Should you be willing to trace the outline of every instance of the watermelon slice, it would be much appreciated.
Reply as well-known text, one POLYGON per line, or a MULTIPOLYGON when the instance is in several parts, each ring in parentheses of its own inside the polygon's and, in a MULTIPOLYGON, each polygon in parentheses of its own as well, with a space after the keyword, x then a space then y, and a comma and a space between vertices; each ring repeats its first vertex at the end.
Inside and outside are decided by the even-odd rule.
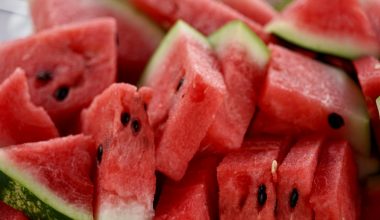
POLYGON ((219 160, 215 157, 204 157, 195 159, 190 163, 186 174, 180 182, 175 182, 168 179, 163 187, 162 193, 156 211, 155 220, 164 219, 176 219, 180 220, 183 219, 217 219, 217 205, 218 201, 217 196, 217 189, 216 170, 219 160))
POLYGON ((277 217, 280 219, 313 219, 313 213, 312 208, 309 202, 310 195, 312 188, 314 175, 317 165, 319 153, 324 140, 324 138, 318 137, 309 137, 300 139, 294 146, 292 146, 288 154, 278 169, 277 204, 277 217))
POLYGON ((259 103, 260 111, 269 117, 259 119, 257 115, 256 120, 264 122, 267 120, 273 122, 270 124, 262 123, 258 124, 254 123, 253 129, 259 132, 262 130, 271 131, 272 126, 276 130, 272 132, 279 132, 278 128, 285 129, 280 133, 312 133, 316 132, 336 137, 342 137, 348 140, 352 145, 356 151, 364 155, 369 155, 370 151, 370 141, 369 118, 364 99, 357 85, 342 71, 307 58, 297 54, 279 46, 271 45, 270 47, 272 54, 267 77, 259 103), (278 127, 275 121, 279 121, 280 126, 278 127))
POLYGON ((26 38, 6 43, 0 45, 0 59, 2 63, 0 73, 0 82, 5 80, 18 66, 25 70, 28 80, 29 88, 32 100, 36 105, 44 107, 62 133, 75 125, 81 109, 90 104, 93 97, 102 91, 115 80, 116 70, 116 47, 115 38, 116 28, 114 19, 100 19, 89 22, 72 25, 49 30, 26 38))
POLYGON ((47 113, 41 107, 37 107, 31 102, 28 90, 27 80, 25 73, 22 69, 16 69, 12 75, 0 85, 0 143, 0 147, 25 143, 29 142, 45 140, 58 137, 58 131, 47 113))
POLYGON ((153 215, 153 200, 155 189, 155 172, 154 137, 148 122, 148 117, 144 109, 144 105, 147 104, 151 95, 151 91, 144 88, 137 91, 136 87, 126 84, 113 84, 100 95, 96 97, 88 109, 84 110, 82 114, 82 131, 86 134, 92 134, 98 147, 98 154, 97 189, 95 207, 95 215, 96 219, 150 219, 153 215))
POLYGON ((33 219, 93 219, 92 209, 93 191, 94 188, 90 178, 91 172, 95 163, 95 145, 91 138, 81 135, 52 139, 48 141, 31 143, 3 148, 0 149, 0 197, 4 202, 13 207, 24 212, 27 216, 33 219))
POLYGON ((148 60, 159 43, 163 36, 163 32, 139 12, 126 0, 36 0, 31 0, 30 3, 31 12, 35 28, 38 31, 68 23, 88 20, 100 17, 111 17, 115 18, 117 22, 118 40, 118 73, 119 81, 126 81, 132 83, 136 83, 140 76, 148 60))
POLYGON ((1 201, 0 202, 0 219, 8 220, 28 220, 28 218, 21 212, 15 209, 1 201))
POLYGON ((314 211, 315 220, 326 219, 359 219, 359 205, 358 186, 356 172, 356 166, 351 149, 348 143, 344 141, 333 141, 335 142, 328 143, 322 149, 319 162, 314 176, 314 180, 310 200, 312 206, 314 211))
POLYGON ((217 175, 219 190, 219 205, 220 219, 250 219, 254 217, 256 219, 275 219, 274 215, 276 199, 275 185, 273 179, 272 174, 276 172, 276 165, 280 155, 280 151, 284 142, 282 141, 271 141, 266 144, 263 142, 251 142, 249 147, 243 148, 236 152, 231 153, 226 156, 217 168, 217 175))
POLYGON ((148 113, 150 122, 156 133, 155 137, 156 147, 156 157, 157 169, 171 178, 175 180, 180 180, 185 173, 188 163, 193 157, 199 148, 201 141, 205 136, 208 129, 214 120, 215 116, 223 101, 226 91, 222 76, 217 67, 217 63, 212 54, 212 50, 206 39, 202 35, 182 21, 179 21, 171 30, 165 38, 159 48, 154 55, 147 68, 143 79, 146 85, 152 87, 155 93, 148 107, 148 113))
POLYGON ((203 148, 215 152, 223 152, 240 147, 243 141, 244 135, 253 116, 260 89, 265 77, 266 67, 269 60, 269 51, 263 42, 243 23, 239 21, 232 21, 210 36, 209 39, 221 64, 222 71, 227 90, 227 95, 223 104, 219 110, 213 123, 209 129, 205 138, 202 143, 203 148))
POLYGON ((230 21, 235 20, 240 20, 246 23, 259 37, 265 41, 269 41, 269 35, 263 31, 263 29, 260 25, 244 16, 231 8, 218 1, 202 0, 168 0, 164 1, 158 0, 131 0, 136 7, 150 16, 158 23, 167 28, 173 25, 179 19, 183 20, 205 35, 209 35, 230 21))
POLYGON ((266 24, 270 21, 276 16, 277 16, 277 13, 271 5, 270 4, 263 0, 238 0, 240 1, 232 0, 218 0, 220 1, 234 9, 238 11, 244 15, 262 25, 266 24))
POLYGON ((267 25, 266 30, 300 46, 316 51, 334 55, 350 59, 354 59, 364 55, 379 55, 380 49, 376 35, 358 0, 299 0, 294 2, 285 9, 279 17, 267 25))

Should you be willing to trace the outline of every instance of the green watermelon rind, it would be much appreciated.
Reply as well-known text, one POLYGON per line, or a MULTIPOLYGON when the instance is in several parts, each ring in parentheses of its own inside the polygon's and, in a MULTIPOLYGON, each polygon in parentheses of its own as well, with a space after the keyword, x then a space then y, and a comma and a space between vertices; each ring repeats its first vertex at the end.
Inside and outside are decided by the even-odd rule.
POLYGON ((237 20, 228 23, 208 37, 209 41, 217 54, 221 51, 224 51, 224 47, 233 44, 238 44, 244 48, 248 52, 250 60, 258 64, 261 68, 265 68, 270 58, 270 54, 269 50, 266 45, 244 22, 237 20))
POLYGON ((354 39, 351 39, 347 37, 341 36, 330 37, 324 33, 319 34, 317 33, 308 31, 304 29, 298 27, 294 22, 277 19, 268 24, 265 28, 266 31, 276 35, 290 42, 300 46, 317 52, 329 54, 352 60, 365 55, 371 55, 375 56, 379 55, 379 46, 375 43, 368 43, 360 42, 354 39))
POLYGON ((48 219, 66 219, 89 220, 93 220, 93 215, 90 211, 84 210, 69 203, 60 198, 31 175, 20 168, 15 163, 10 160, 5 152, 1 150, 0 155, 0 196, 3 201, 17 209, 23 210, 27 214, 32 217, 35 216, 39 216, 35 219, 39 219, 43 216, 50 217, 48 219))
POLYGON ((175 24, 169 31, 162 41, 150 60, 145 69, 141 79, 140 80, 139 85, 146 85, 154 76, 155 71, 162 63, 170 52, 172 50, 178 49, 173 47, 173 46, 177 40, 183 36, 190 38, 195 41, 206 47, 210 47, 209 43, 206 37, 182 20, 178 20, 175 24))

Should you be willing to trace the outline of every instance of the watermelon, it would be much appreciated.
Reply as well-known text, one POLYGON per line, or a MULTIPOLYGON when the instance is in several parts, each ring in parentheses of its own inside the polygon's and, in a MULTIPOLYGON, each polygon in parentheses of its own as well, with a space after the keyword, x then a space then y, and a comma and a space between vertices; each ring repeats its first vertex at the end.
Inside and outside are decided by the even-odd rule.
POLYGON ((228 22, 234 20, 240 20, 246 23, 259 37, 265 41, 269 41, 269 35, 263 31, 262 26, 253 21, 229 7, 220 2, 211 0, 168 0, 164 1, 158 0, 130 0, 136 7, 147 14, 158 23, 167 28, 171 27, 179 19, 183 20, 205 35, 209 35, 228 22))
POLYGON ((2 63, 0 73, 0 82, 4 81, 18 66, 25 70, 32 100, 35 105, 44 107, 59 129, 63 134, 75 125, 80 112, 85 106, 89 105, 94 96, 102 91, 115 80, 116 72, 116 45, 115 38, 116 30, 115 21, 112 19, 105 18, 83 23, 70 25, 49 30, 30 36, 26 38, 17 40, 0 45, 0 59, 2 63))
POLYGON ((189 167, 184 177, 178 182, 171 180, 167 180, 163 186, 162 195, 159 200, 156 210, 156 214, 154 219, 179 219, 177 220, 186 219, 192 219, 196 220, 203 219, 216 219, 217 215, 216 211, 218 201, 217 196, 217 189, 216 170, 219 160, 215 157, 202 157, 200 158, 195 158, 189 165, 189 167))
POLYGON ((133 7, 128 1, 116 0, 30 0, 31 13, 36 31, 39 31, 68 23, 83 21, 101 17, 112 17, 116 19, 118 36, 118 75, 119 81, 126 81, 132 83, 136 83, 140 76, 145 65, 159 43, 163 36, 163 32, 154 24, 133 7))
POLYGON ((239 151, 233 152, 224 157, 217 169, 217 175, 219 190, 219 207, 220 219, 250 219, 254 217, 256 219, 275 219, 275 210, 276 196, 275 185, 272 174, 276 172, 276 165, 280 155, 280 151, 284 142, 276 140, 265 143, 264 141, 255 142, 251 142, 250 145, 240 149, 239 151))
POLYGON ((0 147, 25 143, 30 142, 45 140, 58 137, 58 132, 55 126, 49 116, 43 108, 35 106, 31 101, 28 89, 27 79, 25 73, 22 69, 16 69, 14 73, 0 85, 0 131, 0 147))
POLYGON ((205 138, 202 142, 203 149, 219 152, 223 152, 240 147, 243 141, 244 135, 253 116, 261 85, 264 80, 266 71, 266 66, 269 60, 269 51, 265 45, 243 22, 237 21, 232 21, 210 36, 209 39, 215 51, 220 64, 227 90, 227 95, 223 104, 219 110, 213 123, 209 129, 205 138))
POLYGON ((15 209, 1 201, 0 202, 0 219, 11 220, 28 220, 28 218, 21 212, 15 209))
POLYGON ((153 132, 148 123, 148 117, 144 109, 144 105, 148 104, 151 95, 151 91, 145 88, 141 88, 138 92, 135 86, 124 84, 113 84, 100 95, 96 97, 88 109, 84 110, 81 116, 82 126, 82 131, 94 137, 97 147, 97 159, 98 163, 96 187, 95 215, 96 219, 150 219, 153 215, 153 200, 155 189, 155 165, 154 142, 153 132))
POLYGON ((354 59, 364 55, 380 55, 380 47, 376 38, 376 34, 372 27, 368 18, 364 12, 358 0, 299 0, 294 2, 285 9, 278 18, 269 23, 266 30, 297 45, 319 52, 330 54, 350 59, 354 59))
POLYGON ((379 210, 380 204, 380 176, 379 175, 375 176, 369 177, 363 190, 362 205, 362 219, 369 220, 376 220, 380 214, 380 208, 379 210))
POLYGON ((304 57, 279 46, 274 45, 270 45, 272 54, 269 66, 267 78, 263 88, 259 102, 260 112, 265 114, 257 115, 255 119, 261 123, 253 122, 252 129, 257 132, 261 132, 276 133, 298 135, 317 132, 332 137, 344 138, 348 140, 357 152, 363 155, 369 155, 370 151, 370 139, 369 118, 364 99, 357 85, 343 72, 335 68, 304 57))
POLYGON ((316 220, 323 219, 359 219, 359 206, 358 185, 356 173, 356 167, 352 151, 350 145, 345 141, 331 141, 324 146, 321 150, 320 157, 314 177, 314 180, 310 197, 310 202, 314 211, 314 216, 316 220))
POLYGON ((52 139, 48 141, 30 143, 2 148, 0 150, 0 199, 10 206, 22 211, 29 217, 33 219, 93 219, 92 211, 93 191, 94 187, 91 181, 91 174, 95 160, 95 146, 93 140, 89 137, 81 135, 52 139))
POLYGON ((318 137, 310 137, 301 139, 293 146, 291 148, 284 160, 278 168, 277 203, 277 217, 280 219, 313 219, 313 212, 309 202, 310 195, 312 188, 314 175, 317 165, 319 153, 324 140, 324 138, 318 137))
POLYGON ((372 27, 376 33, 378 42, 380 42, 380 15, 379 17, 380 9, 380 1, 376 0, 363 0, 359 2, 361 2, 362 6, 372 25, 372 27))
POLYGON ((240 1, 232 0, 218 0, 220 1, 234 9, 238 11, 244 15, 262 25, 266 24, 274 18, 277 14, 273 7, 263 0, 238 0, 240 1))
POLYGON ((143 79, 144 84, 150 86, 155 91, 148 109, 149 120, 155 132, 156 154, 156 161, 157 169, 174 180, 180 180, 185 173, 188 163, 193 157, 198 150, 201 142, 212 123, 218 110, 223 102, 226 91, 222 76, 218 70, 218 66, 216 60, 212 55, 212 50, 206 38, 199 33, 184 22, 179 21, 170 31, 161 44, 146 69, 143 79))

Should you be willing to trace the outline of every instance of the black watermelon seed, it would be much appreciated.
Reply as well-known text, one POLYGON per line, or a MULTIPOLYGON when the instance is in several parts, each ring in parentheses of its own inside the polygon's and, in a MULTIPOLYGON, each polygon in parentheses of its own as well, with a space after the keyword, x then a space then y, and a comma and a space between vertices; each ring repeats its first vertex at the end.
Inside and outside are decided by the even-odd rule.
POLYGON ((295 208, 295 207, 297 204, 298 199, 299 195, 298 194, 298 190, 295 188, 294 187, 290 195, 289 202, 291 208, 295 208))
POLYGON ((341 115, 340 115, 336 113, 332 113, 328 115, 328 122, 331 128, 336 129, 342 128, 341 127, 345 124, 344 120, 341 115))
POLYGON ((141 129, 141 125, 138 119, 133 119, 132 122, 131 127, 134 134, 137 134, 141 129))
POLYGON ((258 189, 257 195, 257 199, 258 203, 260 206, 264 206, 265 203, 267 199, 266 186, 263 184, 261 184, 258 189))
POLYGON ((121 115, 120 119, 122 124, 124 125, 122 126, 127 126, 129 122, 131 117, 129 113, 127 112, 123 112, 121 115))
POLYGON ((177 87, 176 86, 176 91, 180 91, 179 90, 182 86, 184 82, 184 78, 182 77, 179 81, 177 87))
POLYGON ((100 164, 102 160, 103 152, 103 147, 101 143, 98 147, 97 152, 97 160, 98 164, 100 164))
POLYGON ((148 107, 146 103, 145 104, 144 102, 143 107, 146 112, 148 107))
POLYGON ((37 79, 38 80, 42 82, 47 82, 52 80, 52 73, 48 71, 41 71, 43 72, 39 72, 36 77, 37 79))
POLYGON ((69 87, 65 86, 61 86, 63 87, 60 87, 55 91, 54 96, 57 101, 62 101, 68 96, 69 92, 69 87))

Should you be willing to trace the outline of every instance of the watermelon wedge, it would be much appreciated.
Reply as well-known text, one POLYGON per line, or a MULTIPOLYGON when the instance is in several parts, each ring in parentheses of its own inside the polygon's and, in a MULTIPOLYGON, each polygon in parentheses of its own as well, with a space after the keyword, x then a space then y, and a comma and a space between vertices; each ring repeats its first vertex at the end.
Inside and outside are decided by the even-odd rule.
POLYGON ((104 18, 84 23, 70 25, 49 30, 31 36, 23 39, 17 40, 0 45, 0 59, 2 63, 0 73, 0 82, 4 81, 18 66, 25 70, 28 81, 29 89, 33 103, 39 106, 43 106, 62 133, 70 133, 71 128, 75 127, 80 111, 89 104, 94 97, 115 81, 116 73, 116 25, 113 19, 104 18))
POLYGON ((83 219, 81 220, 93 219, 92 209, 93 187, 90 177, 95 161, 95 145, 91 138, 81 135, 52 139, 48 141, 31 143, 3 148, 0 149, 0 199, 9 205, 24 212, 30 219, 83 219))
POLYGON ((299 135, 309 133, 318 133, 346 139, 351 143, 355 150, 363 155, 369 156, 370 150, 370 139, 369 118, 364 99, 358 87, 344 72, 332 67, 307 58, 279 46, 271 45, 270 47, 272 54, 268 72, 267 79, 263 87, 259 103, 260 110, 266 118, 260 118, 256 116, 255 120, 265 122, 266 120, 271 121, 271 124, 265 123, 253 124, 253 129, 258 132, 264 130, 270 133, 290 134, 299 135), (280 126, 275 122, 278 121, 280 126), (281 132, 279 128, 283 129, 281 132))
POLYGON ((149 59, 163 37, 163 32, 147 18, 138 11, 126 0, 30 0, 30 7, 35 29, 39 31, 69 23, 84 21, 101 17, 112 17, 116 19, 117 26, 118 48, 118 75, 119 81, 125 81, 131 83, 136 83, 149 59))
POLYGON ((315 51, 334 55, 350 59, 354 59, 366 55, 380 55, 380 49, 376 35, 367 16, 364 12, 358 0, 300 0, 295 1, 284 10, 279 17, 267 25, 266 30, 286 40, 298 45, 315 51))
POLYGON ((164 219, 179 219, 177 220, 186 219, 217 219, 217 205, 218 201, 217 196, 217 189, 216 168, 219 162, 219 159, 215 157, 202 157, 194 159, 190 164, 186 174, 180 182, 175 182, 171 180, 167 180, 163 187, 162 193, 156 211, 155 220, 164 219))
POLYGON ((154 94, 148 108, 149 119, 152 126, 155 131, 156 157, 157 169, 174 180, 180 180, 185 173, 188 163, 193 157, 198 150, 201 142, 212 123, 218 110, 223 102, 226 91, 222 76, 218 69, 217 63, 212 54, 212 50, 206 38, 199 33, 184 22, 179 21, 170 31, 163 41, 150 62, 144 74, 143 82, 154 90, 154 94))
POLYGON ((98 147, 97 156, 98 165, 96 187, 95 215, 96 219, 114 220, 123 219, 151 219, 153 215, 153 200, 155 189, 155 169, 154 136, 148 122, 148 117, 144 109, 144 105, 148 103, 152 92, 142 87, 138 92, 136 87, 126 84, 113 84, 101 94, 95 98, 89 108, 83 111, 82 116, 82 131, 93 136, 98 147))
POLYGON ((177 20, 182 20, 188 23, 203 34, 208 35, 212 33, 230 21, 235 20, 240 20, 244 22, 262 39, 267 42, 269 39, 269 35, 263 31, 262 26, 251 20, 229 7, 220 2, 212 0, 168 0, 164 1, 158 0, 130 0, 139 9, 147 14, 158 23, 167 28, 169 28, 176 23, 177 20))
POLYGON ((1 201, 0 202, 0 219, 8 220, 28 220, 28 218, 21 212, 15 209, 1 201))
POLYGON ((0 85, 0 109, 1 107, 0 116, 0 147, 25 143, 30 142, 46 140, 53 138, 58 137, 58 132, 50 117, 43 108, 37 107, 31 102, 31 98, 28 91, 27 79, 24 70, 17 68, 13 74, 0 85))
POLYGON ((314 176, 314 180, 310 200, 312 206, 314 211, 315 220, 326 219, 359 219, 360 209, 358 189, 358 183, 356 173, 356 165, 350 145, 344 141, 334 141, 326 144, 322 149, 319 162, 314 176))
POLYGON ((301 139, 293 146, 291 148, 284 160, 279 167, 277 173, 278 177, 277 194, 277 217, 280 219, 313 219, 313 211, 309 202, 310 194, 312 189, 314 174, 317 166, 319 153, 325 138, 319 137, 307 137, 302 139, 301 139))

